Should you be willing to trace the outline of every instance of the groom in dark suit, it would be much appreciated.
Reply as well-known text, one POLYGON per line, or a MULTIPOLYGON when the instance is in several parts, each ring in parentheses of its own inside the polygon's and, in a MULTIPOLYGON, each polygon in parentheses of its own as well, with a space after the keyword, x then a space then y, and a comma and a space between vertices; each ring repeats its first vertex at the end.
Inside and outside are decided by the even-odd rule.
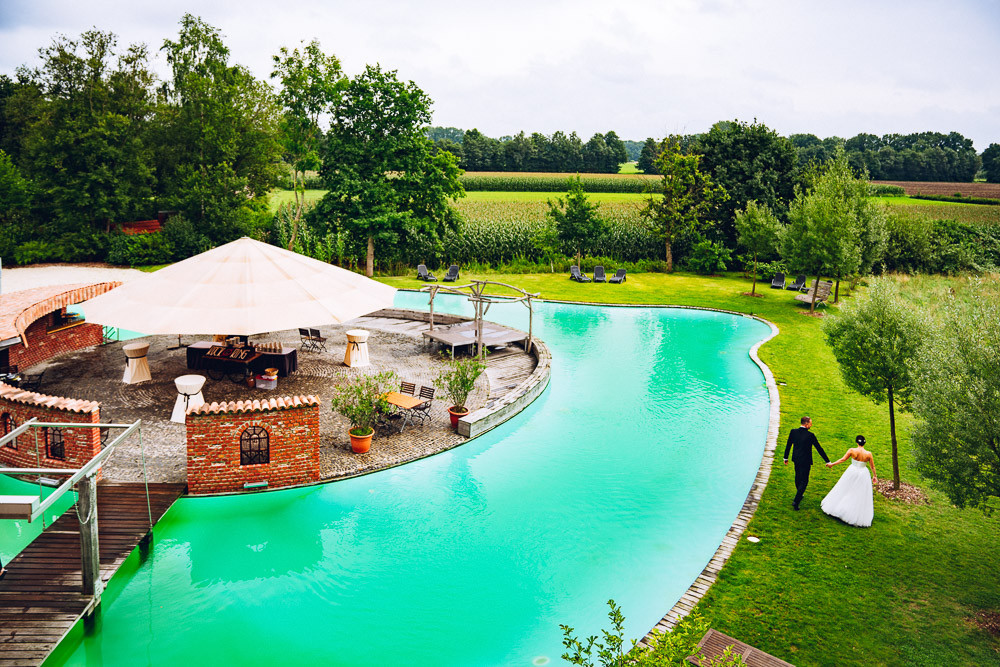
POLYGON ((805 416, 800 419, 801 427, 790 431, 784 455, 784 464, 787 465, 789 460, 789 451, 793 452, 791 457, 795 467, 795 483, 797 492, 793 502, 793 509, 798 509, 809 480, 810 469, 813 463, 812 450, 814 446, 822 458, 829 464, 829 459, 820 445, 816 437, 810 430, 812 423, 811 418, 805 416))

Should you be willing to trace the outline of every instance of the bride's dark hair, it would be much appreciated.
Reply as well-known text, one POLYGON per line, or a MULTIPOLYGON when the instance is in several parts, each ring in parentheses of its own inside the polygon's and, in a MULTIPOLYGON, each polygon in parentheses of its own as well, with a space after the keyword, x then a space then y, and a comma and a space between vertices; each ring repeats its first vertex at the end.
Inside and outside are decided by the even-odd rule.
POLYGON ((864 436, 859 434, 856 438, 856 442, 859 446, 863 446, 866 444, 866 440, 864 436))

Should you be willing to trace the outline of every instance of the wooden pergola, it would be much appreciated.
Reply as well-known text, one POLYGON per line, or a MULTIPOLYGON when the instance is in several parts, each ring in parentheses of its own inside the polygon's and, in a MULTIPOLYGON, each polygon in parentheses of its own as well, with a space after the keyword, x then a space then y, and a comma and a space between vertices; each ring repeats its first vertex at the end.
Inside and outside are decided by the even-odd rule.
POLYGON ((429 331, 434 331, 434 299, 439 290, 467 297, 474 307, 475 314, 476 354, 483 358, 485 349, 483 337, 483 320, 491 305, 496 302, 512 303, 516 302, 526 306, 529 313, 528 335, 525 345, 525 351, 530 352, 533 341, 533 308, 532 299, 540 297, 540 293, 531 293, 509 284, 485 280, 474 280, 468 284, 459 286, 429 285, 419 290, 429 292, 429 331), (515 296, 492 293, 488 291, 490 286, 506 288, 514 292, 515 296))

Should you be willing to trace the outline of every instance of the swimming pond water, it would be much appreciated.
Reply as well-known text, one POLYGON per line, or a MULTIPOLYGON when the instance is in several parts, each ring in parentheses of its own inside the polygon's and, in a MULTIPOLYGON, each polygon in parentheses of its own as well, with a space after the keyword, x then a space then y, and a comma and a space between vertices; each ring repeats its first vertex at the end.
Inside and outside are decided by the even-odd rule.
MULTIPOLYGON (((81 624, 51 657, 49 664, 159 664, 520 665, 561 662, 561 622, 587 637, 606 624, 606 601, 612 597, 624 608, 628 636, 641 637, 677 600, 707 563, 740 509, 756 473, 767 435, 768 397, 762 374, 746 352, 771 331, 751 318, 697 310, 594 307, 545 303, 536 305, 535 330, 553 352, 552 376, 548 390, 522 414, 474 441, 450 451, 386 471, 316 487, 236 497, 181 499, 158 524, 153 548, 144 563, 134 554, 109 587, 95 630, 86 637, 81 624)), ((526 309, 517 303, 492 306, 488 318, 526 329, 526 309)), ((467 313, 465 300, 437 297, 434 309, 467 313)), ((397 307, 421 307, 426 294, 399 293, 397 307)))
MULTIPOLYGON (((50 525, 76 501, 76 494, 71 491, 55 502, 53 506, 46 512, 44 517, 30 523, 22 520, 0 520, 0 562, 6 564, 36 537, 42 532, 43 525, 50 525)), ((38 484, 24 481, 0 474, 0 495, 16 495, 48 497, 54 489, 44 486, 40 488, 38 484)))

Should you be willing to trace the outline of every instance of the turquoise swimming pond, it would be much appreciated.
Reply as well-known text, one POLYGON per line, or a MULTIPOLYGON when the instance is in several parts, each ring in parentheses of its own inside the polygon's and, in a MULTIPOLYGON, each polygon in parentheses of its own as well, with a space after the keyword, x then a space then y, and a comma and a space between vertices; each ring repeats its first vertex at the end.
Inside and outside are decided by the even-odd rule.
MULTIPOLYGON (((41 519, 35 522, 5 520, 0 522, 0 561, 6 564, 16 555, 42 531, 43 522, 41 519)), ((38 484, 26 482, 0 474, 0 495, 39 495, 39 488, 38 484)), ((75 493, 68 493, 57 501, 50 510, 45 513, 44 521, 46 525, 50 525, 68 508, 75 502, 75 493)), ((54 489, 42 486, 42 497, 48 497, 54 489)))
MULTIPOLYGON (((527 665, 561 661, 561 622, 574 626, 582 637, 596 632, 605 622, 606 600, 614 597, 626 612, 629 636, 641 636, 671 607, 709 560, 741 506, 757 471, 766 438, 768 399, 762 373, 747 356, 749 347, 769 334, 768 326, 749 318, 705 311, 539 304, 534 326, 553 354, 550 388, 521 415, 465 446, 394 469, 316 487, 247 496, 180 500, 159 524, 150 558, 141 564, 136 553, 111 583, 95 632, 85 637, 81 624, 51 657, 50 664, 146 664, 527 665)), ((490 319, 526 328, 526 309, 518 304, 492 306, 490 319)), ((426 294, 399 293, 397 306, 414 307, 426 302, 426 294)), ((464 300, 437 298, 435 309, 464 310, 464 300)))

